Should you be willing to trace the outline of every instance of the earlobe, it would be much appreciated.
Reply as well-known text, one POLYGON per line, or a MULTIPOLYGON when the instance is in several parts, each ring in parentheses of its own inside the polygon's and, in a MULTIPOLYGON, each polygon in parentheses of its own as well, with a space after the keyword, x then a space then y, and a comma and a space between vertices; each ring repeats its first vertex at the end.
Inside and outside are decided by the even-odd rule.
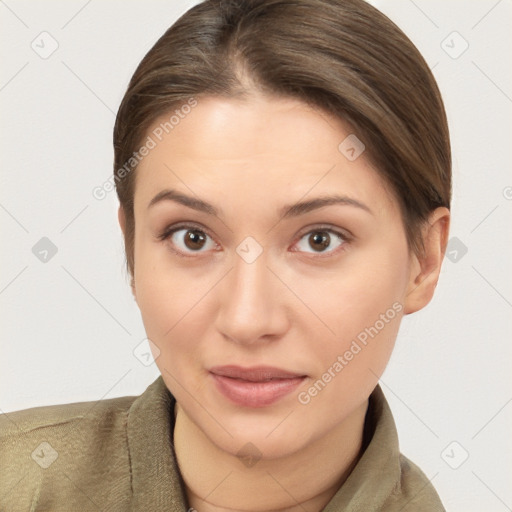
POLYGON ((135 284, 134 277, 131 277, 131 279, 130 284, 133 296, 136 302, 137 302, 137 298, 135 284))
POLYGON ((427 305, 432 298, 439 278, 441 267, 444 257, 448 240, 449 227, 450 221, 450 213, 448 209, 444 207, 439 207, 431 213, 428 220, 425 224, 422 235, 424 247, 423 253, 419 255, 415 254, 412 258, 410 269, 409 283, 404 303, 404 314, 409 314, 418 311, 427 305))
POLYGON ((118 218, 119 224, 124 235, 125 231, 125 227, 126 223, 125 218, 124 208, 120 205, 118 209, 118 218))
MULTIPOLYGON (((123 233, 123 235, 125 235, 125 231, 126 221, 124 210, 122 206, 119 206, 118 211, 118 218, 119 224, 123 233)), ((134 276, 132 274, 130 281, 130 285, 134 299, 137 301, 136 291, 135 284, 134 276)))

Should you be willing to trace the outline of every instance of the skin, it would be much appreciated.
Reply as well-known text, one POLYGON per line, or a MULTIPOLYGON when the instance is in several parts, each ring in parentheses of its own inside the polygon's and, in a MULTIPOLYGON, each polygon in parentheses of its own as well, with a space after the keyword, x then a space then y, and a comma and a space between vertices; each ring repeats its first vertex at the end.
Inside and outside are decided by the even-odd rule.
MULTIPOLYGON (((225 510, 322 510, 358 461, 368 400, 391 355, 402 316, 423 308, 433 296, 445 250, 449 226, 449 212, 445 207, 433 211, 422 232, 426 249, 421 258, 409 251, 398 203, 364 155, 350 162, 337 148, 351 131, 348 125, 295 99, 268 97, 255 93, 245 100, 201 98, 195 108, 139 163, 134 200, 135 222, 135 267, 133 289, 149 339, 155 344, 156 362, 170 391, 177 399, 174 443, 190 506, 202 512, 225 510), (270 365, 308 376, 299 388, 270 406, 256 408, 235 406, 217 390, 207 369, 228 363, 243 366, 270 365), (376 322, 395 302, 403 309, 307 404, 299 403, 298 394, 308 390, 350 346, 359 333, 376 322), (330 205, 293 218, 280 218, 279 209, 284 205, 337 192, 361 202, 372 212, 350 205, 330 205), (223 211, 216 217, 167 200, 147 208, 153 197, 166 188, 207 201, 223 211), (202 245, 186 244, 186 227, 163 241, 158 237, 167 227, 189 221, 207 235, 202 245), (235 249, 250 235, 264 251, 250 264, 238 255, 235 249), (325 224, 351 236, 344 241, 329 230, 330 244, 322 251, 309 235, 325 231, 325 224), (250 442, 262 457, 251 468, 244 465, 236 453, 250 442)), ((124 231, 124 213, 119 208, 119 222, 124 231)), ((157 120, 149 133, 169 115, 157 120)))

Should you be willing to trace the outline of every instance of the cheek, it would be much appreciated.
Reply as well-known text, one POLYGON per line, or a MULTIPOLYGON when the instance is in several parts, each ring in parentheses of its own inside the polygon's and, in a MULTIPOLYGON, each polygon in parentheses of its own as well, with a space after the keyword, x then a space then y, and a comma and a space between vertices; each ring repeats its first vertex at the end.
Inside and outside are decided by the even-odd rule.
POLYGON ((311 354, 316 362, 315 368, 317 379, 329 371, 331 376, 325 375, 325 380, 337 381, 331 389, 341 387, 355 391, 363 383, 370 390, 384 369, 390 357, 398 331, 403 312, 404 291, 407 286, 407 251, 405 247, 403 251, 381 245, 365 251, 354 252, 345 263, 346 267, 319 280, 315 278, 297 280, 303 297, 309 297, 308 305, 329 329, 320 328, 321 332, 311 354), (321 290, 317 293, 311 293, 311 290, 321 290), (338 378, 332 379, 333 373, 338 378))
POLYGON ((136 233, 135 246, 135 283, 137 303, 140 309, 147 332, 159 339, 174 326, 187 311, 186 307, 188 302, 193 299, 194 287, 187 279, 183 272, 169 265, 170 258, 160 242, 156 242, 150 239, 150 235, 142 230, 136 233))
POLYGON ((158 347, 159 353, 156 363, 162 374, 169 372, 178 378, 185 367, 192 367, 201 361, 200 342, 204 337, 204 331, 211 319, 211 314, 204 310, 208 302, 207 296, 216 280, 214 276, 208 274, 201 277, 169 264, 169 260, 160 248, 152 247, 148 244, 144 247, 139 247, 136 252, 136 264, 135 281, 137 300, 147 337, 158 347))
POLYGON ((343 343, 357 335, 361 330, 372 325, 391 308, 390 315, 398 308, 392 309, 395 303, 402 304, 408 280, 407 258, 405 253, 376 248, 375 250, 355 252, 348 257, 338 269, 322 276, 318 274, 309 276, 302 275, 294 280, 297 295, 304 298, 311 310, 331 331, 331 338, 343 343))
POLYGON ((333 317, 336 336, 327 335, 318 340, 315 348, 309 347, 311 364, 314 371, 306 385, 299 391, 298 402, 305 405, 313 404, 327 424, 334 423, 363 402, 374 389, 386 367, 392 353, 402 316, 403 307, 400 301, 393 301, 372 294, 357 304, 342 308, 340 313, 333 317))
POLYGON ((187 396, 183 394, 183 387, 193 393, 198 393, 195 380, 190 377, 195 374, 195 369, 201 360, 200 341, 204 335, 204 325, 197 321, 200 316, 201 306, 199 293, 184 293, 184 278, 170 279, 146 278, 141 275, 140 286, 140 296, 138 303, 147 337, 152 341, 157 348, 157 356, 155 362, 168 387, 174 395, 182 400, 186 400, 187 396))

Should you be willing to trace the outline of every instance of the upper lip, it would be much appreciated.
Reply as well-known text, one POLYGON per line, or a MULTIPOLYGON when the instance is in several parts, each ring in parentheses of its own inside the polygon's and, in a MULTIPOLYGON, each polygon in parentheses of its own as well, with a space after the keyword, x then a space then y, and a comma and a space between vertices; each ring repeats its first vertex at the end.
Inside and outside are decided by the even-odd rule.
POLYGON ((210 369, 210 372, 216 375, 243 380, 257 382, 266 381, 274 379, 288 379, 300 377, 304 377, 306 375, 268 366, 258 366, 245 368, 243 367, 232 365, 225 366, 216 366, 210 369))

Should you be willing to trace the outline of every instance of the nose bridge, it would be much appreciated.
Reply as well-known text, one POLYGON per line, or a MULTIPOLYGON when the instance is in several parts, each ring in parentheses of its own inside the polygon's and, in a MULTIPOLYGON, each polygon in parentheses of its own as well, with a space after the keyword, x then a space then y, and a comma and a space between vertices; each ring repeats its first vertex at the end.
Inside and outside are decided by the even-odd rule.
POLYGON ((236 252, 233 256, 233 266, 226 278, 221 299, 218 323, 218 329, 227 336, 239 342, 250 343, 266 335, 277 334, 282 323, 277 318, 284 313, 279 310, 277 300, 281 295, 277 289, 276 278, 268 268, 268 254, 263 248, 259 249, 253 240, 246 240, 237 247, 236 252))
POLYGON ((254 313, 264 314, 264 306, 268 303, 267 298, 271 286, 270 279, 272 276, 267 267, 268 262, 267 253, 263 250, 259 255, 255 253, 254 247, 249 246, 249 250, 245 253, 243 252, 248 246, 242 243, 237 249, 237 253, 234 257, 233 265, 234 267, 231 273, 229 294, 232 299, 230 306, 238 315, 250 315, 254 313))

